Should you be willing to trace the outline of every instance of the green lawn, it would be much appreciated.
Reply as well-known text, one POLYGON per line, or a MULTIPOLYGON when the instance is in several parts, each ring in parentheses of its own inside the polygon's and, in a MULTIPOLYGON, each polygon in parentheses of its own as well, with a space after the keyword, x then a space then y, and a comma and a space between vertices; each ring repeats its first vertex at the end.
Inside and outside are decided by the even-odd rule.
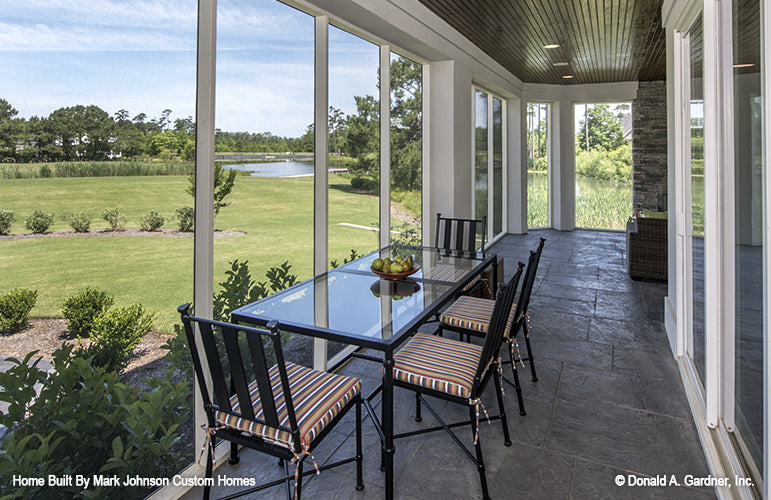
MULTIPOLYGON (((169 332, 176 319, 176 306, 192 299, 193 239, 157 237, 88 237, 68 238, 13 239, 0 241, 0 292, 19 287, 39 290, 38 301, 32 316, 60 316, 59 307, 64 298, 89 286, 97 286, 116 296, 116 306, 139 302, 157 314, 156 329, 169 332)), ((215 239, 215 284, 223 279, 229 260, 249 261, 253 277, 263 281, 265 271, 288 260, 301 280, 312 275, 313 227, 313 177, 292 178, 238 177, 229 201, 233 202, 216 217, 216 229, 244 231, 245 236, 215 239)), ((55 213, 57 219, 51 230, 68 230, 69 226, 58 217, 63 214, 82 211, 96 215, 91 229, 103 229, 107 226, 98 214, 103 208, 120 207, 128 218, 127 227, 138 227, 138 218, 153 209, 172 219, 175 208, 192 204, 192 198, 184 192, 188 182, 185 176, 160 176, 155 177, 56 178, 0 180, 0 209, 14 210, 17 220, 11 232, 24 234, 23 220, 36 209, 55 213)), ((342 222, 371 227, 378 219, 378 198, 351 191, 348 180, 330 175, 329 203, 330 207, 329 258, 341 260, 355 247, 360 253, 377 248, 377 238, 371 231, 338 225, 342 222)), ((170 220, 165 227, 176 227, 176 221, 170 220)))

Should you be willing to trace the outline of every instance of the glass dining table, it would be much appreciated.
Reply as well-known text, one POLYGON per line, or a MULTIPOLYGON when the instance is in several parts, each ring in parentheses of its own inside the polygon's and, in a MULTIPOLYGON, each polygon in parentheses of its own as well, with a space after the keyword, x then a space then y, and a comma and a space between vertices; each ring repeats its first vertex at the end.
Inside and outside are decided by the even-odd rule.
MULTIPOLYGON (((496 255, 488 253, 462 252, 426 247, 391 245, 265 298, 237 309, 231 313, 233 322, 262 326, 273 320, 278 320, 281 330, 382 352, 383 358, 371 358, 383 363, 384 368, 383 383, 374 393, 365 398, 365 403, 382 440, 382 464, 385 474, 385 498, 393 499, 393 380, 392 376, 393 356, 395 349, 466 287, 480 277, 483 271, 491 266, 493 281, 498 274, 496 255), (372 272, 371 265, 377 258, 412 256, 419 269, 413 274, 399 281, 383 279, 372 272), (370 403, 371 399, 382 390, 381 418, 379 422, 370 403)), ((492 282, 492 289, 496 290, 496 283, 492 282)))

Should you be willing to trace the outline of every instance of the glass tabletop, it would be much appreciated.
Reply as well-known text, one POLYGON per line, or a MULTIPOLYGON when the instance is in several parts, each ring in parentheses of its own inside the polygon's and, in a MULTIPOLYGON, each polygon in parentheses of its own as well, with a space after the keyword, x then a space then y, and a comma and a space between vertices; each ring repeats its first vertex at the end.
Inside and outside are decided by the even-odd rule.
POLYGON ((238 309, 231 314, 236 322, 264 324, 271 320, 278 320, 282 329, 351 344, 380 349, 393 345, 404 334, 415 330, 420 323, 440 307, 490 259, 478 255, 466 257, 442 255, 435 249, 419 247, 389 247, 368 255, 266 298, 238 309), (412 255, 421 268, 418 272, 400 281, 390 281, 379 277, 370 270, 371 263, 377 258, 412 255))

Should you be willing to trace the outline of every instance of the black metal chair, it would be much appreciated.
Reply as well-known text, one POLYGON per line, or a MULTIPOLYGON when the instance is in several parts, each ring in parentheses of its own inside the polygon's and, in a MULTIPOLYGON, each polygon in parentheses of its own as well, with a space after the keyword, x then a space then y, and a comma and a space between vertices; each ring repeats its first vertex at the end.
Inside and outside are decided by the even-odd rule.
POLYGON ((483 216, 479 219, 446 218, 441 217, 441 213, 437 213, 437 223, 436 230, 435 247, 440 249, 460 252, 466 254, 476 252, 479 247, 481 253, 485 254, 487 217, 483 216), (481 246, 477 247, 477 236, 481 230, 481 246))
MULTIPOLYGON (((294 498, 301 497, 302 477, 315 471, 302 472, 304 461, 327 434, 343 417, 352 406, 356 408, 356 456, 320 467, 314 462, 316 472, 356 461, 356 490, 362 490, 361 381, 357 378, 316 371, 284 361, 277 321, 269 323, 266 330, 213 321, 190 316, 188 304, 178 307, 184 325, 207 420, 204 450, 207 454, 206 477, 211 479, 216 439, 223 439, 231 443, 229 463, 238 464, 238 444, 277 457, 284 468, 285 477, 229 496, 233 498, 285 483, 287 498, 293 498, 291 485, 294 481, 294 498), (193 331, 193 323, 198 325, 204 358, 199 352, 193 331), (211 377, 212 399, 204 377, 208 373, 211 377), (289 472, 290 464, 296 465, 294 475, 289 472), (271 349, 276 363, 268 361, 271 349), (209 372, 204 372, 203 358, 209 372)), ((209 499, 210 488, 207 484, 204 489, 204 498, 209 499)))
POLYGON ((464 452, 468 459, 477 466, 484 499, 489 497, 478 427, 480 421, 501 420, 505 446, 511 445, 501 390, 499 353, 508 317, 522 272, 521 266, 512 279, 499 290, 489 322, 490 328, 482 346, 427 334, 416 334, 394 355, 393 378, 395 386, 408 389, 416 392, 416 421, 421 421, 421 403, 425 406, 439 422, 440 426, 399 434, 393 437, 398 438, 444 429, 464 452), (470 420, 451 424, 445 423, 437 413, 423 398, 424 394, 469 407, 470 420), (491 376, 494 381, 499 410, 499 415, 480 419, 479 414, 481 402, 480 398, 491 376), (464 446, 450 428, 470 423, 474 438, 475 456, 464 446))
MULTIPOLYGON (((536 373, 529 336, 530 332, 528 307, 545 239, 541 238, 535 251, 531 251, 520 294, 516 307, 512 307, 504 335, 509 345, 509 360, 503 362, 512 365, 513 382, 505 378, 503 379, 516 389, 521 416, 526 414, 518 374, 516 368, 517 361, 524 367, 524 360, 529 362, 533 382, 538 380, 536 373), (528 357, 522 357, 518 350, 517 336, 520 330, 524 331, 528 357)), ((447 329, 458 332, 460 335, 485 336, 489 329, 489 318, 495 302, 489 299, 465 296, 461 296, 440 315, 440 329, 447 329)))
MULTIPOLYGON (((437 212, 435 247, 447 255, 470 255, 479 252, 482 256, 486 256, 487 216, 478 219, 444 218, 437 212), (476 247, 479 240, 480 247, 476 247)), ((460 294, 470 294, 481 287, 486 287, 490 295, 492 295, 492 289, 486 277, 479 276, 463 288, 460 294)), ((443 279, 448 278, 452 281, 453 275, 445 276, 441 266, 437 266, 432 275, 424 276, 430 279, 443 279)), ((438 321, 438 317, 431 321, 432 322, 438 321)))

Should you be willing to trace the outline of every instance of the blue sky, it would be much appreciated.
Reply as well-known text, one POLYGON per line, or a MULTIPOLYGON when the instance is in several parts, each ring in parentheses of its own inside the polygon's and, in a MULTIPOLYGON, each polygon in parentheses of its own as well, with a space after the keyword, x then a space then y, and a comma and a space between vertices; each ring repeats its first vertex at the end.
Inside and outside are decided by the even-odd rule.
MULTIPOLYGON (((172 109, 171 119, 192 116, 195 110, 196 0, 4 0, 0 16, 0 66, 3 70, 0 80, 0 97, 9 101, 23 117, 46 116, 59 107, 94 104, 111 114, 125 108, 131 117, 143 112, 150 118, 159 117, 163 109, 172 109)), ((227 131, 271 132, 283 136, 300 136, 313 119, 313 18, 274 0, 220 0, 218 6, 217 103, 216 126, 227 131)), ((349 114, 355 112, 354 95, 376 95, 378 47, 333 27, 330 31, 330 104, 349 114)))

